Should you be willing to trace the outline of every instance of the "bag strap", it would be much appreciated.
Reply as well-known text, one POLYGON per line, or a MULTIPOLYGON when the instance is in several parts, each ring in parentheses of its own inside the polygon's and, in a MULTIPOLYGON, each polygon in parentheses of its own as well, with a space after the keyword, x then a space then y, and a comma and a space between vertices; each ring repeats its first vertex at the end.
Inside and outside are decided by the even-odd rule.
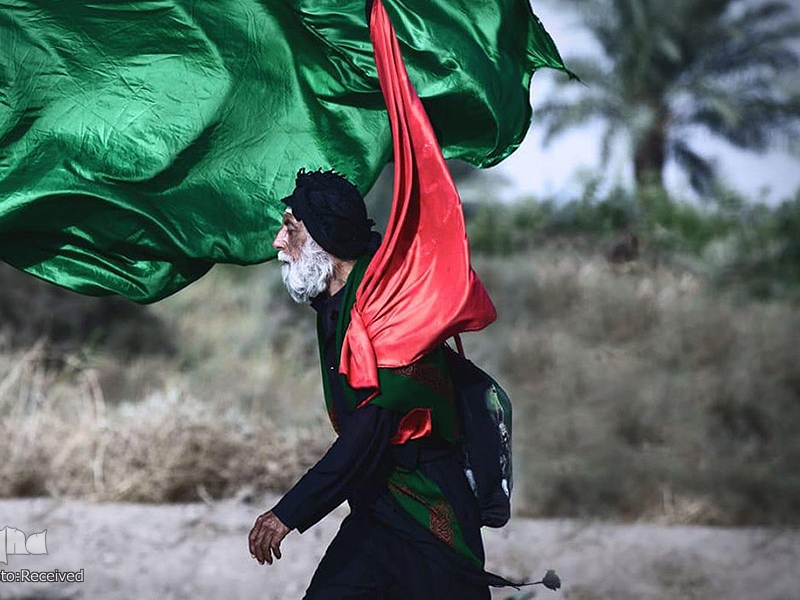
POLYGON ((458 352, 461 357, 466 358, 463 346, 461 339, 460 334, 454 334, 453 338, 455 341, 456 347, 458 352))

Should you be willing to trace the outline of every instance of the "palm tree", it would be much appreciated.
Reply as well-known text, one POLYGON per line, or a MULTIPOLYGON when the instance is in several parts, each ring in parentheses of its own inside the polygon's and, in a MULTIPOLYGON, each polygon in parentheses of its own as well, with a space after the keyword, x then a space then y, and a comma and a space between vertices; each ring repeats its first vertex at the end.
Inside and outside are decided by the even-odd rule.
POLYGON ((800 133, 800 61, 791 44, 800 40, 800 22, 788 2, 737 0, 567 0, 578 9, 603 51, 599 56, 574 58, 566 61, 586 85, 583 93, 571 94, 563 88, 567 81, 558 83, 555 97, 538 107, 535 116, 544 127, 545 142, 568 129, 598 118, 607 125, 601 140, 601 160, 606 163, 616 136, 625 135, 630 145, 637 187, 652 183, 663 189, 664 164, 671 160, 688 173, 691 186, 707 197, 714 189, 714 164, 690 146, 691 134, 701 128, 740 148, 763 151, 783 141, 786 148, 797 150, 800 133))

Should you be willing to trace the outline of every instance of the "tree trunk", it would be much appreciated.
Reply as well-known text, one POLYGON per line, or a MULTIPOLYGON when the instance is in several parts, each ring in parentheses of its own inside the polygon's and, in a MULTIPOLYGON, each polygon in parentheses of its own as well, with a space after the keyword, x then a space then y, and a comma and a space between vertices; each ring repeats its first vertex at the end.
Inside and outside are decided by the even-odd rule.
POLYGON ((661 109, 656 119, 635 150, 634 160, 635 176, 637 187, 640 191, 647 186, 655 186, 663 189, 663 171, 665 162, 667 113, 666 109, 661 109))
POLYGON ((638 201, 642 216, 646 222, 650 222, 654 219, 658 219, 656 213, 660 212, 657 207, 668 201, 663 182, 663 172, 666 156, 666 148, 667 130, 669 119, 669 109, 663 105, 655 105, 654 110, 656 116, 635 150, 634 159, 634 164, 638 201))

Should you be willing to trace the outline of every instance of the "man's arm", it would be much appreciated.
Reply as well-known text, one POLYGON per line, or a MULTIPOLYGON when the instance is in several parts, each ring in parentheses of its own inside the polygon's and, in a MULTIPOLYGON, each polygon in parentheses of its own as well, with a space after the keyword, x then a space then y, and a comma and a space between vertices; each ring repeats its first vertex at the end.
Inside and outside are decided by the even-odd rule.
POLYGON ((320 461, 305 474, 283 497, 273 509, 259 516, 250 534, 250 552, 261 563, 273 564, 271 554, 280 559, 280 543, 289 531, 296 529, 302 533, 320 520, 345 500, 355 485, 374 474, 381 464, 401 417, 398 413, 371 404, 357 410, 346 419, 339 436, 320 461))

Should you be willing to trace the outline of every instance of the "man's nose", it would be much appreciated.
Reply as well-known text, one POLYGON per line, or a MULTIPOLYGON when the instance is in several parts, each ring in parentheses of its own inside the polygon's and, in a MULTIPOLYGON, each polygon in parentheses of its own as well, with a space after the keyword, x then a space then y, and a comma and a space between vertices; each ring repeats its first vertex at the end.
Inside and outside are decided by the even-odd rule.
POLYGON ((277 250, 285 250, 286 244, 286 232, 285 227, 281 227, 275 238, 272 243, 272 247, 277 250))

